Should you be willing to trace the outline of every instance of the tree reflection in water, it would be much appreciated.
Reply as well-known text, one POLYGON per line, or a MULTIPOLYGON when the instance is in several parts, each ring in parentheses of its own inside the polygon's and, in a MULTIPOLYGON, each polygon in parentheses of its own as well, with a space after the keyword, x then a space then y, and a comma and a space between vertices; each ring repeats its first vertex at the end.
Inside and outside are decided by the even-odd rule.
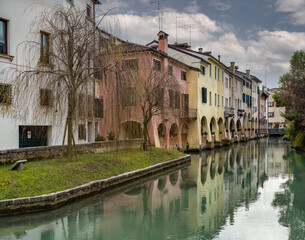
POLYGON ((289 239, 304 239, 305 235, 305 193, 304 189, 305 177, 305 153, 290 152, 282 157, 287 161, 288 165, 289 173, 292 173, 294 177, 282 184, 282 191, 276 193, 272 205, 280 208, 280 215, 279 222, 284 226, 289 228, 290 232, 289 239))

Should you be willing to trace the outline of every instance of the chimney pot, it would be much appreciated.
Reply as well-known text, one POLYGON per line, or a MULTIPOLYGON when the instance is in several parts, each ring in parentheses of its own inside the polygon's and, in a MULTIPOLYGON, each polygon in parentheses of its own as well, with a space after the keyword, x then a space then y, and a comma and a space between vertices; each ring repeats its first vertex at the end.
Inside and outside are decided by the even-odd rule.
POLYGON ((230 68, 231 72, 235 73, 235 69, 236 71, 235 66, 235 62, 231 62, 230 64, 230 68))
POLYGON ((201 54, 203 52, 203 48, 199 47, 201 48, 198 48, 198 50, 201 54))
POLYGON ((246 70, 246 74, 247 78, 250 78, 250 70, 246 70))
POLYGON ((220 61, 221 55, 218 55, 218 61, 220 61))
POLYGON ((163 52, 167 54, 168 54, 168 34, 164 33, 166 32, 161 31, 157 34, 158 36, 158 50, 163 52))

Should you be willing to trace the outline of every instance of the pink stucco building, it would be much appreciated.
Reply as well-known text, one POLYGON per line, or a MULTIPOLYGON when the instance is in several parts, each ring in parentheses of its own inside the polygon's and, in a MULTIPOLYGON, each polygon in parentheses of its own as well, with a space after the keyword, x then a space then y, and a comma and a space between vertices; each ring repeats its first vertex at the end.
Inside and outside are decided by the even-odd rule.
POLYGON ((157 113, 152 118, 148 125, 148 133, 151 144, 158 147, 186 147, 186 142, 188 130, 188 119, 184 116, 188 114, 189 102, 187 80, 187 73, 190 68, 189 66, 169 56, 168 55, 168 35, 161 30, 158 34, 158 47, 157 49, 137 44, 126 42, 118 45, 113 55, 112 62, 104 73, 100 86, 101 94, 103 98, 104 111, 108 115, 104 115, 101 121, 99 133, 106 138, 125 139, 141 138, 143 129, 143 107, 148 110, 147 105, 144 104, 147 99, 147 95, 154 94, 158 91, 160 98, 159 104, 163 106, 153 107, 153 111, 157 113), (163 86, 158 84, 163 80, 168 83, 163 86))

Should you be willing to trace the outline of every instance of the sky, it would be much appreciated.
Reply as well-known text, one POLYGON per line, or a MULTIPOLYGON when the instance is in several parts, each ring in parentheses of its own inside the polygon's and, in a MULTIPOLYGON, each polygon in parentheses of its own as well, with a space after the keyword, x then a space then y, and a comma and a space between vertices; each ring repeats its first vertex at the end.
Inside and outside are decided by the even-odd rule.
MULTIPOLYGON (((193 50, 197 50, 200 46, 205 51, 212 51, 213 56, 221 55, 221 61, 229 67, 230 62, 235 62, 241 72, 250 69, 251 73, 261 79, 264 85, 270 88, 278 87, 278 83, 280 76, 289 71, 289 61, 294 52, 298 50, 305 50, 305 0, 160 0, 161 23, 160 28, 169 34, 169 43, 177 42, 190 44, 193 50)), ((159 21, 158 0, 101 0, 102 4, 99 7, 99 14, 107 13, 102 28, 124 40, 144 45, 156 39, 159 31, 159 21)))

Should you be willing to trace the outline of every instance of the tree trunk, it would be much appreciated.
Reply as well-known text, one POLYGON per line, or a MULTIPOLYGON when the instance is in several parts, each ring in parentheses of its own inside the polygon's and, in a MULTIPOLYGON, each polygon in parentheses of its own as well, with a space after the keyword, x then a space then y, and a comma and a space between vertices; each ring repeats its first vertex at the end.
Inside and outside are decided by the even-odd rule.
POLYGON ((72 161, 73 155, 73 147, 72 143, 73 139, 73 127, 72 123, 74 104, 73 98, 73 94, 68 94, 70 95, 68 101, 68 113, 67 120, 68 136, 67 155, 67 159, 68 161, 72 161))
POLYGON ((144 121, 143 132, 143 139, 144 137, 143 146, 143 150, 146 151, 147 151, 148 147, 147 148, 148 136, 148 123, 145 119, 144 121))

